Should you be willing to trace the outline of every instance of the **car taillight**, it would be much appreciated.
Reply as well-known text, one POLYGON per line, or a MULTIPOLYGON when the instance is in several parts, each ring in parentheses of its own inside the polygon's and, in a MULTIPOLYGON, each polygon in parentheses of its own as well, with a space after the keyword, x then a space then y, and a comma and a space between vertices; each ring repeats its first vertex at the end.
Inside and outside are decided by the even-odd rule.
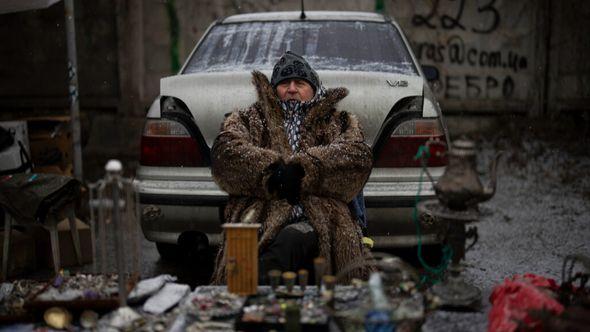
POLYGON ((203 167, 206 166, 206 160, 196 140, 192 137, 184 126, 178 122, 166 119, 147 119, 141 140, 141 149, 140 164, 147 166, 203 167))
POLYGON ((438 118, 430 119, 417 119, 404 122, 397 127, 390 136, 385 141, 377 156, 374 167, 421 167, 421 161, 414 158, 420 146, 432 141, 429 145, 430 157, 427 161, 427 166, 434 167, 447 165, 446 148, 446 139, 438 118))

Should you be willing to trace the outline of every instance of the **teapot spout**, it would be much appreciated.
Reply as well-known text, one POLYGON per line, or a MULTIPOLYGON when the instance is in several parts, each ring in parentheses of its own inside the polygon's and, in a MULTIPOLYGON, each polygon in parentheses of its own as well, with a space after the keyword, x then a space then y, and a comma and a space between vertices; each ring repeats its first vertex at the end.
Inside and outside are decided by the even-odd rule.
POLYGON ((497 165, 500 157, 502 156, 503 152, 501 151, 496 154, 496 155, 491 165, 490 170, 490 179, 487 185, 483 189, 483 193, 480 201, 486 201, 490 199, 494 196, 496 190, 497 174, 497 165))

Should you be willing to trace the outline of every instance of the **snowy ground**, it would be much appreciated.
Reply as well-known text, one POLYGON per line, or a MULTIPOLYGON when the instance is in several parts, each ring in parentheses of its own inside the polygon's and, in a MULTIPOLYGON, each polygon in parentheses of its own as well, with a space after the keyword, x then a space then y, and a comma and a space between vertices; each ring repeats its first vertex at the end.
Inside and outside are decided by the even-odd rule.
POLYGON ((487 318, 490 307, 488 299, 493 287, 514 274, 533 273, 552 278, 560 283, 563 260, 566 255, 580 253, 590 257, 590 151, 587 147, 588 139, 578 141, 573 137, 559 137, 560 131, 552 134, 538 135, 520 135, 509 138, 500 134, 496 138, 481 141, 478 171, 488 173, 486 166, 498 149, 506 150, 499 167, 496 197, 481 205, 482 218, 478 223, 479 241, 466 255, 466 279, 482 289, 482 311, 474 313, 455 313, 438 311, 430 316, 423 327, 423 331, 485 331, 487 327, 487 318))

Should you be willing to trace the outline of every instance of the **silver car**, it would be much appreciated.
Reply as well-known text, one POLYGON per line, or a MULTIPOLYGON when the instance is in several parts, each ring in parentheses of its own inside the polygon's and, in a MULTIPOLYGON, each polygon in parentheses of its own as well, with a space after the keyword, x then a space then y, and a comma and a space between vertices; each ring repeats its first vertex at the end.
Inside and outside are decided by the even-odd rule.
MULTIPOLYGON (((356 115, 362 124, 366 138, 374 153, 374 167, 364 190, 367 209, 368 233, 378 248, 407 247, 417 245, 416 229, 411 215, 418 191, 420 200, 434 196, 432 185, 421 173, 420 161, 413 159, 419 147, 428 142, 447 142, 446 128, 442 120, 441 112, 426 78, 398 24, 392 19, 379 14, 355 12, 319 12, 306 12, 306 19, 300 19, 301 12, 271 12, 230 16, 212 24, 198 43, 178 74, 161 79, 161 96, 149 109, 142 137, 140 166, 137 172, 142 210, 142 226, 145 238, 156 243, 162 257, 171 257, 179 253, 177 244, 187 238, 203 247, 209 244, 218 244, 220 240, 222 210, 228 196, 212 181, 209 153, 225 114, 249 105, 257 99, 251 81, 251 70, 257 69, 269 75, 276 60, 287 50, 302 54, 317 71, 325 87, 347 87, 351 93, 337 106, 356 115)), ((432 144, 428 170, 435 180, 442 175, 447 162, 444 144, 432 144)), ((437 242, 432 225, 422 221, 422 242, 429 245, 437 242)), ((438 72, 429 68, 434 80, 438 72)))

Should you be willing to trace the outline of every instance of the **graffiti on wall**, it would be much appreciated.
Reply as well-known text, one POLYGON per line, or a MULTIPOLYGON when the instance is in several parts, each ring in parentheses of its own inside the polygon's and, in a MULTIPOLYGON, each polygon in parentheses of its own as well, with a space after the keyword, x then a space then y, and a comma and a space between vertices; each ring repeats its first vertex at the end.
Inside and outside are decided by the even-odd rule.
MULTIPOLYGON (((510 2, 499 0, 424 0, 403 2, 412 9, 409 16, 404 18, 407 25, 415 54, 422 64, 436 65, 442 73, 435 92, 439 97, 449 100, 472 100, 485 99, 522 100, 527 98, 527 91, 522 87, 532 79, 530 73, 532 48, 530 26, 530 7, 533 2, 525 1, 510 2)), ((398 6, 400 1, 394 1, 398 6)))
POLYGON ((512 98, 514 91, 514 76, 528 67, 528 59, 516 51, 510 50, 492 50, 470 46, 466 46, 462 36, 452 35, 443 43, 419 42, 414 44, 415 54, 420 61, 426 60, 434 64, 449 64, 473 69, 473 74, 455 75, 450 74, 445 76, 441 86, 444 87, 444 98, 453 99, 461 99, 461 89, 466 98, 489 98, 493 96, 495 91, 501 91, 502 98, 512 98), (493 74, 481 75, 475 75, 478 68, 494 70, 501 69, 504 73, 499 77, 493 74))
MULTIPOLYGON (((412 18, 412 22, 415 27, 424 26, 430 29, 436 29, 439 27, 446 30, 458 29, 467 30, 463 17, 467 0, 457 0, 459 1, 449 0, 450 1, 459 3, 455 13, 438 15, 440 21, 438 25, 435 20, 439 11, 440 0, 434 0, 432 3, 430 12, 425 15, 419 14, 415 14, 412 18)), ((470 31, 477 33, 487 34, 496 30, 499 25, 501 16, 498 10, 495 6, 496 0, 485 0, 488 2, 481 5, 478 1, 477 14, 483 16, 488 15, 492 17, 489 25, 483 28, 477 26, 469 28, 470 31)))

